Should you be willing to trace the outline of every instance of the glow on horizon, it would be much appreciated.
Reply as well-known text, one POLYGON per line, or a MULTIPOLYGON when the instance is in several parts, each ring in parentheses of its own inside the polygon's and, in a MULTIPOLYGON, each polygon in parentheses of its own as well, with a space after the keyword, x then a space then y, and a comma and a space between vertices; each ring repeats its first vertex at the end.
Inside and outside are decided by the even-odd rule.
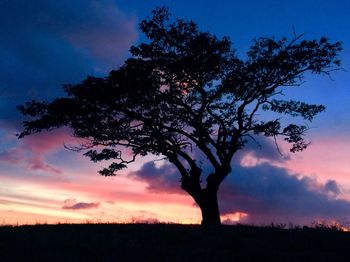
MULTIPOLYGON (((138 221, 154 221, 192 224, 200 223, 200 217, 199 210, 193 206, 193 201, 188 197, 184 195, 168 194, 158 194, 146 192, 146 186, 144 183, 143 190, 136 186, 136 192, 128 191, 127 179, 118 179, 126 186, 126 190, 113 190, 113 185, 119 185, 114 182, 111 188, 111 182, 102 177, 97 177, 101 180, 99 184, 94 183, 94 179, 86 179, 83 186, 79 185, 71 185, 67 187, 61 184, 51 184, 48 188, 45 183, 41 185, 37 184, 20 183, 20 181, 6 181, 6 192, 2 192, 0 203, 0 223, 11 224, 62 223, 84 223, 89 222, 126 223, 138 221), (100 203, 98 208, 75 210, 63 209, 64 201, 77 196, 79 202, 96 202, 100 203)), ((129 180, 129 186, 132 187, 136 181, 129 180)))
MULTIPOLYGON (((96 172, 98 168, 92 163, 88 161, 77 161, 80 166, 71 170, 67 169, 60 175, 49 175, 47 179, 33 173, 27 180, 25 176, 19 177, 2 176, 2 185, 0 201, 0 222, 9 224, 66 223, 104 222, 109 223, 127 223, 140 221, 146 222, 153 221, 169 223, 199 224, 201 220, 199 208, 195 206, 191 197, 184 195, 152 192, 147 189, 148 184, 124 175, 109 178, 99 176, 96 172), (92 209, 72 210, 62 209, 65 200, 75 198, 80 202, 95 202, 100 203, 99 207, 92 209)), ((334 170, 344 170, 347 166, 346 157, 331 159, 325 154, 331 145, 336 145, 338 149, 336 155, 344 154, 348 148, 348 144, 342 144, 342 141, 329 141, 317 141, 308 149, 304 152, 294 155, 287 161, 276 164, 284 166, 294 172, 301 174, 314 174, 322 176, 323 180, 332 179, 337 175, 327 176, 323 167, 330 163, 334 165, 337 161, 343 161, 339 169, 335 168, 334 170), (316 162, 312 165, 302 164, 316 159, 322 162, 319 166, 316 162), (308 150, 315 151, 308 154, 308 150)), ((269 160, 254 157, 254 155, 247 153, 242 159, 242 166, 253 167, 269 160)), ((245 218, 249 217, 249 213, 237 212, 222 216, 222 221, 237 222, 244 222, 245 218)), ((137 170, 139 165, 151 159, 149 157, 140 163, 135 164, 132 170, 137 170)), ((343 178, 344 183, 350 180, 340 173, 339 179, 343 178)), ((78 159, 82 158, 76 154, 78 159)), ((348 199, 347 194, 343 196, 348 199)))
MULTIPOLYGON (((8 224, 15 225, 48 223, 46 224, 67 223, 79 223, 94 222, 101 223, 163 222, 168 223, 193 224, 199 224, 201 220, 200 212, 199 208, 194 205, 194 201, 186 195, 147 192, 147 184, 123 177, 116 177, 112 183, 111 179, 101 177, 91 173, 86 179, 76 183, 66 183, 58 181, 54 183, 47 184, 47 182, 40 183, 39 181, 30 183, 25 181, 6 179, 3 181, 7 188, 1 192, 0 209, 0 224, 8 224), (75 210, 63 209, 64 200, 75 197, 82 202, 96 202, 100 203, 98 208, 75 210), (119 184, 121 188, 116 188, 119 184)), ((222 216, 222 220, 227 220, 230 222, 237 222, 248 215, 238 212, 222 216)))

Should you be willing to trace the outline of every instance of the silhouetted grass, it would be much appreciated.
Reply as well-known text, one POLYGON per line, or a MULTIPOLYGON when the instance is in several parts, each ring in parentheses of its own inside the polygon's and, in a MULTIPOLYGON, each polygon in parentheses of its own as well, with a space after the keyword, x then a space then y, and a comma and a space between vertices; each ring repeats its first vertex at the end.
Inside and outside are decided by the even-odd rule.
POLYGON ((286 229, 275 227, 229 226, 204 227, 191 225, 151 224, 63 224, 55 225, 20 226, 16 227, 6 226, 0 227, 0 262, 11 261, 350 261, 350 233, 328 228, 302 228, 286 229))

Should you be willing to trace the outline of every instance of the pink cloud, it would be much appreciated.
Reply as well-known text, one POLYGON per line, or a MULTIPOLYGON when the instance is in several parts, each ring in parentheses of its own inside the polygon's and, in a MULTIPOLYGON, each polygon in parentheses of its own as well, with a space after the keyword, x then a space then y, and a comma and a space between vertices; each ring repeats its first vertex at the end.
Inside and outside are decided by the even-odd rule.
POLYGON ((82 143, 82 139, 72 137, 71 132, 68 128, 63 128, 48 132, 44 132, 25 137, 20 141, 16 150, 18 156, 14 159, 20 159, 24 163, 25 163, 28 170, 40 170, 46 172, 57 174, 61 174, 62 170, 47 163, 46 161, 46 157, 57 152, 65 150, 64 145, 78 145, 82 143))
POLYGON ((63 148, 65 144, 72 140, 71 131, 68 129, 62 128, 49 132, 44 132, 25 137, 21 140, 23 148, 31 151, 37 154, 49 153, 63 148))
POLYGON ((38 134, 32 135, 34 136, 27 137, 22 140, 16 141, 17 145, 4 151, 0 152, 0 161, 12 165, 21 166, 33 171, 38 170, 51 173, 58 174, 63 173, 60 169, 55 167, 45 162, 45 156, 62 148, 64 142, 69 136, 67 130, 58 130, 50 134, 46 133, 38 134))
POLYGON ((0 161, 10 165, 16 165, 25 166, 29 170, 41 170, 46 172, 58 174, 63 172, 59 169, 54 167, 44 162, 44 155, 45 151, 49 151, 54 149, 55 142, 54 141, 55 139, 50 140, 45 138, 46 139, 39 139, 36 137, 32 140, 28 139, 26 144, 20 144, 16 147, 10 148, 6 150, 0 152, 0 161), (31 156, 28 156, 28 150, 31 156), (49 143, 46 141, 50 141, 49 143))
POLYGON ((50 165, 46 163, 45 162, 40 156, 36 156, 35 158, 31 158, 27 160, 27 168, 30 170, 39 170, 51 173, 59 174, 63 173, 61 172, 63 171, 50 165))
POLYGON ((10 148, 10 149, 3 151, 0 152, 0 162, 3 162, 11 164, 18 164, 21 160, 22 156, 23 157, 19 149, 17 148, 10 148))

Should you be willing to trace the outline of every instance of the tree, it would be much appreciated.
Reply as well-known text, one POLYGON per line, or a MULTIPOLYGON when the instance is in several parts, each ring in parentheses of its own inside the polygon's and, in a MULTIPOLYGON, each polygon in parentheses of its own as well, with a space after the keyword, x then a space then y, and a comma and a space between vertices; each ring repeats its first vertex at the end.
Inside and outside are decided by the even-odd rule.
POLYGON ((279 136, 291 144, 291 152, 303 151, 309 144, 303 139, 308 126, 295 123, 283 124, 278 115, 283 114, 309 121, 326 108, 322 105, 309 104, 299 101, 281 99, 283 90, 301 85, 305 73, 326 74, 339 68, 340 62, 337 58, 342 46, 339 42, 331 43, 324 37, 312 41, 301 40, 302 36, 295 36, 292 40, 267 38, 260 38, 254 41, 248 52, 245 60, 240 59, 235 52, 228 37, 219 38, 207 32, 200 31, 194 21, 171 20, 167 8, 156 8, 153 12, 153 16, 142 21, 140 27, 150 41, 131 47, 131 57, 119 68, 103 78, 88 76, 81 84, 64 86, 67 97, 57 98, 51 102, 30 101, 18 107, 23 114, 32 118, 23 122, 24 130, 19 134, 19 138, 46 130, 50 130, 65 126, 70 128, 75 137, 85 138, 87 142, 75 148, 95 162, 106 160, 113 162, 99 173, 104 176, 112 176, 140 157, 150 154, 164 157, 177 168, 181 176, 181 187, 191 196, 201 209, 202 215, 202 224, 221 224, 217 197, 217 193, 221 183, 231 172, 231 164, 234 154, 245 146, 248 139, 260 135, 273 138, 279 136), (195 149, 203 154, 212 167, 212 171, 209 175, 204 173, 194 153, 195 149), (207 183, 201 182, 204 177, 207 183))

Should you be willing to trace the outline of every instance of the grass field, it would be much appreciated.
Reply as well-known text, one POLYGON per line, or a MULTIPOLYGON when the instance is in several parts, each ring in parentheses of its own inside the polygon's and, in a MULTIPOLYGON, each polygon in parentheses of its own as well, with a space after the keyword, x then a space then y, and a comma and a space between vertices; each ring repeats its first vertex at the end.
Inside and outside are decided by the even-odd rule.
POLYGON ((119 261, 311 261, 350 261, 350 233, 328 228, 305 228, 285 229, 274 227, 231 226, 205 227, 190 225, 154 224, 63 224, 55 225, 17 226, 19 227, 5 226, 0 227, 0 261, 119 261))

